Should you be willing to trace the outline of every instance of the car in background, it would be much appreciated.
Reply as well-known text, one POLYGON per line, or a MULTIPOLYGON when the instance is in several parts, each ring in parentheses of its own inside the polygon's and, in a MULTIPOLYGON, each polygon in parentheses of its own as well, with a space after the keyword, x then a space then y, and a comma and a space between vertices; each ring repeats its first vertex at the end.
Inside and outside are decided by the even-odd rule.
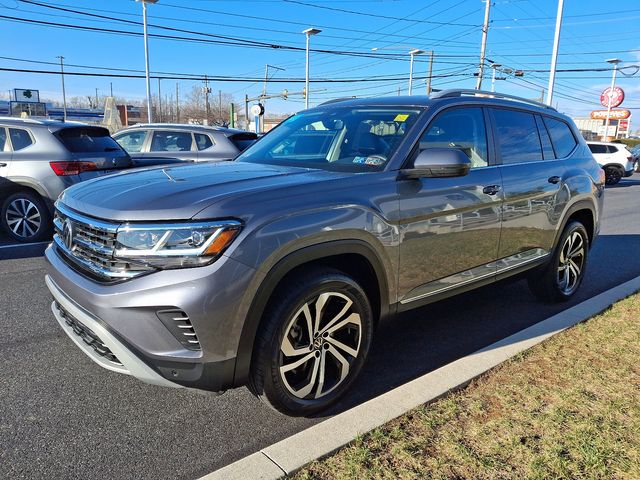
POLYGON ((51 238, 53 227, 53 204, 63 190, 76 183, 134 166, 131 158, 110 135, 106 128, 79 123, 4 117, 0 117, 0 222, 4 230, 15 240, 21 242, 35 242, 51 238))
POLYGON ((636 163, 640 162, 640 144, 638 144, 630 149, 630 151, 632 154, 636 163))
POLYGON ((623 178, 633 175, 635 164, 635 160, 632 154, 624 144, 603 142, 588 141, 587 144, 597 162, 605 172, 606 185, 615 185, 623 178))
POLYGON ((255 133, 234 129, 220 127, 185 124, 140 124, 122 129, 114 135, 114 139, 135 159, 142 165, 147 157, 176 159, 195 162, 232 160, 241 152, 255 141, 258 137, 255 133))

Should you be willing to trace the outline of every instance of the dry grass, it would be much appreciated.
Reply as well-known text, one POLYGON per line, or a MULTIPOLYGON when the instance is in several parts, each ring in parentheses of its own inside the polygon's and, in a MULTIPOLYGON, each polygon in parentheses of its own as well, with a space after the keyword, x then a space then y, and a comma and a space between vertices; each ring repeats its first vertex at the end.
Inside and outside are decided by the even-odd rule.
POLYGON ((312 464, 298 473, 296 479, 537 479, 640 479, 640 293, 617 304, 608 311, 554 337, 486 374, 464 389, 434 403, 421 407, 358 439, 331 457, 312 464))

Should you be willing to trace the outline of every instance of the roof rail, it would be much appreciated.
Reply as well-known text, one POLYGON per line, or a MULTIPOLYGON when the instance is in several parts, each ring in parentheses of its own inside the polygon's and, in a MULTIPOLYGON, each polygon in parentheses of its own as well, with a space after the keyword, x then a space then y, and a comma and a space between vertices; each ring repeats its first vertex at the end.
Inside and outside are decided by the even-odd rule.
POLYGON ((318 106, 328 105, 329 104, 336 103, 349 100, 352 100, 356 98, 357 97, 354 96, 350 97, 344 97, 332 99, 319 104, 318 106))
POLYGON ((467 96, 486 97, 510 100, 556 111, 556 109, 546 104, 536 101, 512 95, 473 89, 449 89, 436 92, 429 97, 433 99, 449 98, 467 96))
POLYGON ((0 116, 0 120, 3 121, 10 121, 28 123, 41 124, 44 123, 40 120, 27 117, 28 118, 9 116, 0 116))

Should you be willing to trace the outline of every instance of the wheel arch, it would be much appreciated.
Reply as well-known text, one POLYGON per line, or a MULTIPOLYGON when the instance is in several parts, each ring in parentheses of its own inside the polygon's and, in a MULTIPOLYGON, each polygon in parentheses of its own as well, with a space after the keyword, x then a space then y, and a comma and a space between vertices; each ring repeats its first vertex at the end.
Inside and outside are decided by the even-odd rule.
POLYGON ((234 380, 234 386, 244 385, 248 378, 253 355, 256 336, 260 328, 265 310, 279 286, 300 271, 317 266, 334 268, 354 277, 367 293, 370 299, 376 321, 386 318, 389 314, 389 288, 382 262, 372 247, 363 241, 354 239, 326 242, 302 248, 287 255, 276 263, 266 275, 251 304, 243 326, 237 353, 234 380))
POLYGON ((574 220, 578 221, 584 225, 587 231, 589 238, 589 247, 591 247, 597 232, 597 223, 595 206, 589 200, 581 200, 571 205, 567 210, 564 216, 564 219, 556 233, 554 244, 556 246, 566 226, 570 221, 574 220))

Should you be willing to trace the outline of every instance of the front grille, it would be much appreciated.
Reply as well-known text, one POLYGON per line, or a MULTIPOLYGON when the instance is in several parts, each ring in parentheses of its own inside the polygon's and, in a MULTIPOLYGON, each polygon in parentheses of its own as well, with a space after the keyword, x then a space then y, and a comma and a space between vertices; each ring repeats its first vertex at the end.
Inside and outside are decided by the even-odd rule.
POLYGON ((183 311, 176 309, 171 309, 169 310, 161 310, 156 313, 158 317, 169 330, 185 348, 192 350, 201 350, 201 346, 194 328, 187 314, 183 311))
POLYGON ((134 277, 153 270, 151 268, 113 257, 116 244, 116 232, 118 225, 88 218, 57 204, 54 219, 55 232, 54 237, 54 243, 72 265, 91 277, 105 281, 115 281, 134 277))
POLYGON ((122 364, 113 353, 92 330, 80 322, 56 302, 55 306, 64 320, 66 324, 72 328, 74 333, 78 336, 98 354, 106 359, 115 365, 122 366, 122 364))

